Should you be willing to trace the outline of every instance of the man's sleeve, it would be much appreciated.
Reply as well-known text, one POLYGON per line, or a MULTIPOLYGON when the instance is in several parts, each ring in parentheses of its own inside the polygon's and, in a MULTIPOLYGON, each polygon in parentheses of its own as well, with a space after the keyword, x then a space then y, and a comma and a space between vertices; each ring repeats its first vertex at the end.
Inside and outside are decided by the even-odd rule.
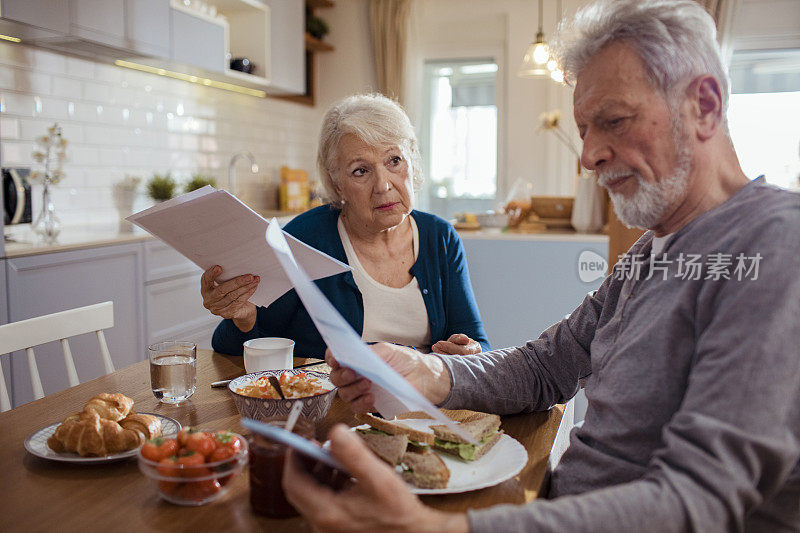
POLYGON ((515 507, 504 506, 469 513, 472 531, 744 531, 744 521, 755 508, 770 502, 800 461, 800 258, 800 237, 786 233, 784 224, 781 231, 770 232, 760 243, 772 243, 767 250, 752 250, 763 255, 758 279, 728 280, 706 300, 710 320, 698 327, 695 360, 687 379, 687 389, 680 408, 663 430, 664 447, 654 453, 644 476, 637 481, 583 494, 515 507))
POLYGON ((609 275, 598 290, 586 296, 583 302, 565 319, 547 329, 538 339, 530 341, 521 347, 497 350, 471 356, 454 356, 438 355, 448 368, 451 378, 451 393, 441 406, 447 408, 464 408, 500 414, 507 414, 545 410, 574 396, 579 389, 579 381, 591 373, 589 350, 612 280, 609 275))

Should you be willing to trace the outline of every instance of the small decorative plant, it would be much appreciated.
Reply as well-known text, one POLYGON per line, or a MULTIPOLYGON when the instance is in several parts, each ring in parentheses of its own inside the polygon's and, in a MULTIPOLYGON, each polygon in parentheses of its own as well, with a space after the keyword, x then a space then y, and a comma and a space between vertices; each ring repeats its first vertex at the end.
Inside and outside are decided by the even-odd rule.
POLYGON ((184 188, 184 192, 188 193, 189 192, 199 189, 208 185, 216 187, 217 183, 215 177, 201 174, 193 174, 191 179, 187 182, 184 188))
POLYGON ((50 186, 58 183, 63 177, 62 164, 67 158, 66 151, 67 141, 62 135, 62 130, 59 123, 55 123, 47 129, 47 134, 36 138, 37 148, 32 154, 32 160, 43 165, 43 170, 33 171, 30 176, 32 182, 39 183, 43 186, 42 195, 42 209, 32 225, 32 229, 46 241, 53 242, 59 234, 61 227, 60 221, 55 212, 54 205, 51 197, 50 186))
POLYGON ((550 131, 575 155, 580 159, 580 154, 577 148, 567 133, 561 126, 561 114, 560 110, 556 109, 551 111, 540 114, 539 119, 540 125, 537 131, 550 131))
POLYGON ((174 196, 177 185, 176 181, 171 176, 169 173, 165 174, 157 174, 156 172, 150 180, 147 185, 148 194, 153 200, 162 201, 170 199, 174 196))
POLYGON ((306 18, 306 31, 313 37, 322 40, 329 32, 329 27, 325 20, 313 15, 306 18))
POLYGON ((67 160, 66 152, 67 140, 63 137, 61 126, 57 123, 55 123, 47 129, 47 134, 39 137, 35 140, 38 146, 36 150, 31 154, 34 161, 43 165, 44 169, 42 171, 36 170, 31 173, 30 179, 35 182, 40 182, 45 185, 56 184, 63 178, 62 163, 67 160))

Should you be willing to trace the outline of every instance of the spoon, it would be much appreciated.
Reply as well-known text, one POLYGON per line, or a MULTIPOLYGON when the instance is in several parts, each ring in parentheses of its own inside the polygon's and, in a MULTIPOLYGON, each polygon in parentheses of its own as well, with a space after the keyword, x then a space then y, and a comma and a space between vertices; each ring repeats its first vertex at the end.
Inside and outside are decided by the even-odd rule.
POLYGON ((301 413, 303 406, 302 401, 298 401, 293 405, 286 422, 285 429, 290 432, 292 431, 301 413))
POLYGON ((268 376, 268 380, 278 393, 281 398, 282 399, 286 399, 283 392, 279 381, 278 378, 273 375, 269 375, 271 376, 268 376))

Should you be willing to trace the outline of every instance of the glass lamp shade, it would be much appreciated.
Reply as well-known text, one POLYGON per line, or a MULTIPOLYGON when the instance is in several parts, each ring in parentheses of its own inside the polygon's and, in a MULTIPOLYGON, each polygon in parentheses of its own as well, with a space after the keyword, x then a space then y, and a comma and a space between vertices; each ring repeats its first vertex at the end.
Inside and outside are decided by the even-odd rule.
POLYGON ((549 48, 544 39, 544 35, 540 28, 536 36, 536 40, 529 45, 524 55, 522 64, 518 70, 518 76, 523 77, 534 77, 547 76, 551 73, 547 66, 550 59, 549 48))

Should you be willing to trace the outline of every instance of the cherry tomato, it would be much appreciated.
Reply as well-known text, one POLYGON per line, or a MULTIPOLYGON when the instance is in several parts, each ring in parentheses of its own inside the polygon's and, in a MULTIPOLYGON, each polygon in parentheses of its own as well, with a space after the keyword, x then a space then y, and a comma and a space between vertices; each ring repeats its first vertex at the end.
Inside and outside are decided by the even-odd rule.
POLYGON ((216 441, 210 433, 200 431, 188 434, 185 439, 184 449, 195 451, 205 457, 210 456, 217 447, 216 441))
MULTIPOLYGON (((237 452, 233 448, 229 447, 219 447, 214 451, 208 459, 209 462, 213 462, 222 461, 229 459, 235 456, 237 452)), ((228 466, 226 465, 219 465, 222 466, 228 466)))
POLYGON ((203 455, 191 450, 182 450, 177 459, 177 463, 183 467, 181 470, 184 476, 191 472, 191 477, 197 477, 204 474, 196 474, 195 472, 199 470, 206 470, 208 469, 197 468, 205 464, 205 459, 203 455))
POLYGON ((187 426, 180 430, 177 436, 177 441, 180 447, 185 447, 188 437, 193 434, 200 432, 201 431, 193 427, 189 427, 187 426))
POLYGON ((142 447, 141 454, 146 458, 152 461, 157 462, 177 454, 178 449, 178 445, 175 439, 166 439, 158 437, 156 438, 147 440, 142 447))
POLYGON ((242 446, 241 441, 236 435, 228 431, 218 432, 213 436, 217 444, 217 448, 229 448, 236 452, 240 450, 242 446))
POLYGON ((186 499, 197 501, 201 501, 219 492, 221 487, 220 483, 216 480, 212 480, 194 481, 185 483, 180 489, 180 496, 186 499))
POLYGON ((160 491, 165 494, 172 495, 176 495, 179 493, 179 489, 182 484, 178 482, 164 481, 160 481, 158 484, 160 491))
POLYGON ((173 456, 160 460, 157 469, 158 474, 167 477, 180 477, 180 470, 179 470, 177 457, 173 456))

